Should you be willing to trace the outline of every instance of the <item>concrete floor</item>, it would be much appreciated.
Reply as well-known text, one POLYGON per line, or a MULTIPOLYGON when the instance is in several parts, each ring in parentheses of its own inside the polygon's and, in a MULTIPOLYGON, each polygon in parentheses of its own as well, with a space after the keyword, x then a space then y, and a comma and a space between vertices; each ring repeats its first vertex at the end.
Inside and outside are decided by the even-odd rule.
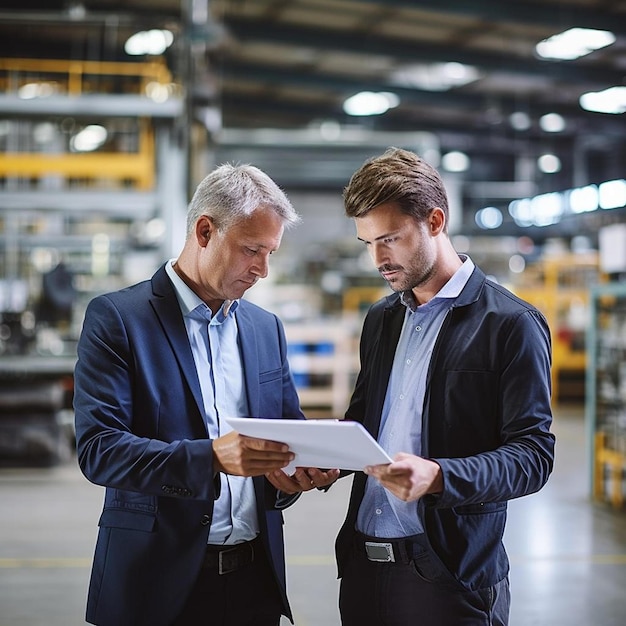
MULTIPOLYGON (((506 543, 512 561, 512 626, 624 626, 626 620, 626 511, 615 511, 607 505, 591 503, 582 406, 558 408, 554 428, 558 439, 556 469, 547 486, 540 493, 511 503, 506 543)), ((102 489, 88 483, 79 473, 74 460, 56 468, 0 468, 0 626, 73 626, 85 623, 83 616, 91 556, 102 499, 102 489)), ((333 556, 334 537, 345 513, 350 482, 347 478, 327 493, 306 493, 297 505, 286 512, 286 526, 289 590, 297 626, 338 626, 337 595, 338 587, 333 556)))

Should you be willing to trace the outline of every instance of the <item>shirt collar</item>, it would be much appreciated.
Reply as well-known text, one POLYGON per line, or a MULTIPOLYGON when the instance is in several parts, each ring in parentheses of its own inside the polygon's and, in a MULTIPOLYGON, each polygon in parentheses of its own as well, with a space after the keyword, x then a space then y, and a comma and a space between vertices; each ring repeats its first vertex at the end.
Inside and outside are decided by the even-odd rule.
MULTIPOLYGON (((176 272, 173 267, 176 259, 170 259, 165 266, 165 270, 173 285, 183 316, 188 316, 197 308, 206 309, 210 312, 209 308, 204 302, 181 278, 176 272)), ((218 314, 218 318, 222 321, 228 316, 230 312, 234 312, 238 306, 238 300, 225 300, 218 314)))
MULTIPOLYGON (((431 300, 431 302, 437 298, 442 299, 454 299, 461 293, 474 269, 474 264, 468 255, 459 254, 459 258, 462 260, 462 264, 449 280, 448 280, 431 300)), ((408 290, 400 293, 401 302, 406 306, 413 311, 418 307, 417 303, 411 290, 408 290)))

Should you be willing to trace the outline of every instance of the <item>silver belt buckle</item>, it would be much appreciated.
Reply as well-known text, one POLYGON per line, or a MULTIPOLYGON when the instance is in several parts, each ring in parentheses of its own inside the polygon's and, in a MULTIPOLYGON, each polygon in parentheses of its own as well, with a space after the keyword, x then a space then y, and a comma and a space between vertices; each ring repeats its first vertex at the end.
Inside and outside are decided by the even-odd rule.
POLYGON ((395 562, 393 547, 391 543, 375 542, 365 542, 365 549, 368 560, 376 562, 395 562))

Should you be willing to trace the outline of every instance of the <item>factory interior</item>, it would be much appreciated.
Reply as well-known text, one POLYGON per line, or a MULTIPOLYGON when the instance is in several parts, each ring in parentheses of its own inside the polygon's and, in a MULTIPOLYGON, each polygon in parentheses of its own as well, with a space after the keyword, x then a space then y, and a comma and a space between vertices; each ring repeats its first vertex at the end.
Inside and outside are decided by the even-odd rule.
MULTIPOLYGON (((358 372, 360 327, 370 305, 390 292, 343 210, 342 191, 361 163, 393 146, 415 151, 440 172, 450 200, 450 240, 490 277, 539 309, 546 317, 552 336, 552 398, 557 449, 554 474, 542 492, 511 502, 505 543, 511 558, 512 626, 622 626, 626 619, 626 153, 626 2, 601 0, 437 0, 3 0, 0 7, 0 500, 0 626, 72 626, 84 623, 85 598, 103 491, 82 477, 76 461, 72 399, 76 349, 87 305, 96 296, 145 280, 183 248, 187 207, 196 185, 219 163, 251 163, 269 174, 285 191, 303 222, 286 233, 268 274, 244 296, 279 316, 285 327, 291 369, 304 413, 310 418, 343 418, 358 372)), ((334 540, 349 501, 348 479, 327 493, 313 493, 286 512, 288 585, 296 626, 339 626, 334 540)))

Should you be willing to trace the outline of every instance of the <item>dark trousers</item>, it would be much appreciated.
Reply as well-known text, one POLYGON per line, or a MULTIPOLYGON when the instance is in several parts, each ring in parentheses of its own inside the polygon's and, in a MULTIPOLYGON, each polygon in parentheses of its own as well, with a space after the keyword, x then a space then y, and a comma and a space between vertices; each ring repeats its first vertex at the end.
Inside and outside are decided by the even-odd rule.
POLYGON ((256 549, 254 561, 226 574, 219 574, 215 568, 203 568, 182 612, 171 626, 279 626, 282 610, 282 606, 276 582, 261 544, 257 542, 260 549, 256 549))
POLYGON ((427 581, 418 571, 419 563, 409 558, 392 563, 381 563, 368 560, 365 553, 355 548, 352 556, 345 569, 340 588, 339 606, 343 626, 507 626, 509 617, 510 598, 508 578, 492 587, 473 592, 457 591, 445 585, 427 581))

